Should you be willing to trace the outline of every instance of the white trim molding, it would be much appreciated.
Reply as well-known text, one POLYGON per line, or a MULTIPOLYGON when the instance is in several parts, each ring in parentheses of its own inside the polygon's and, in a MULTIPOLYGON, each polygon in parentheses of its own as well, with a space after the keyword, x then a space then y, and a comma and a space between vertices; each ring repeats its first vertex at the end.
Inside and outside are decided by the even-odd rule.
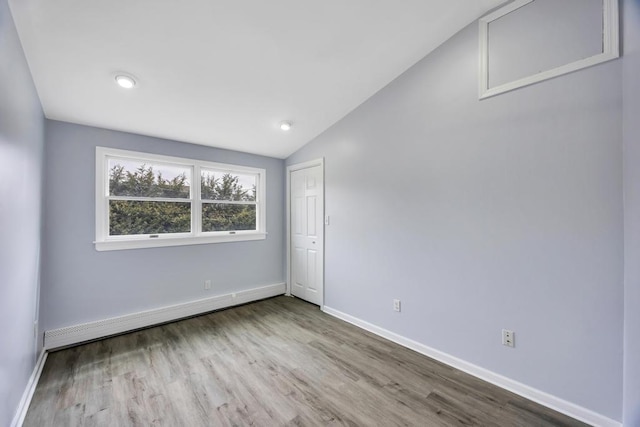
POLYGON ((279 283, 193 301, 111 318, 46 331, 44 335, 44 348, 48 350, 77 344, 106 337, 202 314, 213 311, 284 294, 286 290, 286 283, 279 283))
POLYGON ((12 427, 18 427, 22 426, 32 399, 41 374, 48 355, 47 351, 43 350, 40 354, 35 364, 34 368, 21 399, 15 415, 10 425, 12 427))
POLYGON ((516 0, 480 19, 479 24, 480 59, 479 64, 479 98, 483 99, 569 73, 615 59, 619 57, 619 19, 618 0, 602 0, 603 4, 602 52, 592 56, 582 59, 548 70, 543 70, 535 74, 510 82, 493 87, 489 87, 489 24, 494 21, 532 3, 535 0, 516 0))
POLYGON ((360 319, 324 305, 322 310, 332 316, 352 324, 374 334, 450 366, 492 384, 571 417, 594 426, 605 427, 622 427, 621 423, 605 416, 552 395, 521 383, 458 358, 382 328, 360 319))

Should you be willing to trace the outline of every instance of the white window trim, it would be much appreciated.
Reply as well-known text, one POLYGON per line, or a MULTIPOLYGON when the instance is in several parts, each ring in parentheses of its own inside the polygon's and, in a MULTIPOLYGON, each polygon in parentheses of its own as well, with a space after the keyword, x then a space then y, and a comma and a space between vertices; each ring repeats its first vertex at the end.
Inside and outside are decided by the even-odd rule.
POLYGON ((266 239, 266 170, 264 169, 176 157, 102 147, 96 147, 96 183, 95 227, 96 233, 94 242, 96 250, 101 251, 162 247, 244 241, 261 240, 266 239), (184 199, 192 204, 192 229, 190 233, 178 233, 161 235, 108 236, 108 161, 109 157, 120 157, 152 162, 186 166, 190 168, 192 173, 191 194, 191 199, 184 199), (257 175, 257 191, 256 210, 257 230, 206 232, 200 232, 202 219, 199 178, 201 168, 223 171, 253 174, 257 175))

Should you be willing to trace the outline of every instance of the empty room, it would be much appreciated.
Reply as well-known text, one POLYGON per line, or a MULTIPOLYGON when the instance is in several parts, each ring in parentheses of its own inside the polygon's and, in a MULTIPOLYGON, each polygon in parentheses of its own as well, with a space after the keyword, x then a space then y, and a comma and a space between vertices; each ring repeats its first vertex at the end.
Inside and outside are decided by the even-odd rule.
POLYGON ((306 1, 278 0, 90 1, 0 0, 0 319, 7 329, 0 339, 0 426, 232 426, 339 425, 362 426, 640 426, 640 0, 346 0, 306 1))

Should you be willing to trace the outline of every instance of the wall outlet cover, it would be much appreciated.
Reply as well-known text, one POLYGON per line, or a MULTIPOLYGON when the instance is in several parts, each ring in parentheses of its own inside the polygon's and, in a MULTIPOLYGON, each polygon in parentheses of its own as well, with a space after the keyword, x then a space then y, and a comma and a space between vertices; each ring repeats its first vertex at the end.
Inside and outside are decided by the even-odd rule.
POLYGON ((509 347, 515 347, 515 332, 510 330, 504 329, 502 331, 502 344, 509 347))

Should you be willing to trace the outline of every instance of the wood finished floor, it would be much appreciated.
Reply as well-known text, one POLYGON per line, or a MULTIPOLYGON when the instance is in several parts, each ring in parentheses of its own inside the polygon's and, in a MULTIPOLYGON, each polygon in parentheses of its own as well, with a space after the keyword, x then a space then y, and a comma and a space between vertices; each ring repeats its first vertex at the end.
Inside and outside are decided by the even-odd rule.
POLYGON ((279 297, 55 352, 49 355, 23 426, 304 426, 327 425, 374 426, 585 426, 579 422, 322 313, 317 307, 292 298, 279 297))

